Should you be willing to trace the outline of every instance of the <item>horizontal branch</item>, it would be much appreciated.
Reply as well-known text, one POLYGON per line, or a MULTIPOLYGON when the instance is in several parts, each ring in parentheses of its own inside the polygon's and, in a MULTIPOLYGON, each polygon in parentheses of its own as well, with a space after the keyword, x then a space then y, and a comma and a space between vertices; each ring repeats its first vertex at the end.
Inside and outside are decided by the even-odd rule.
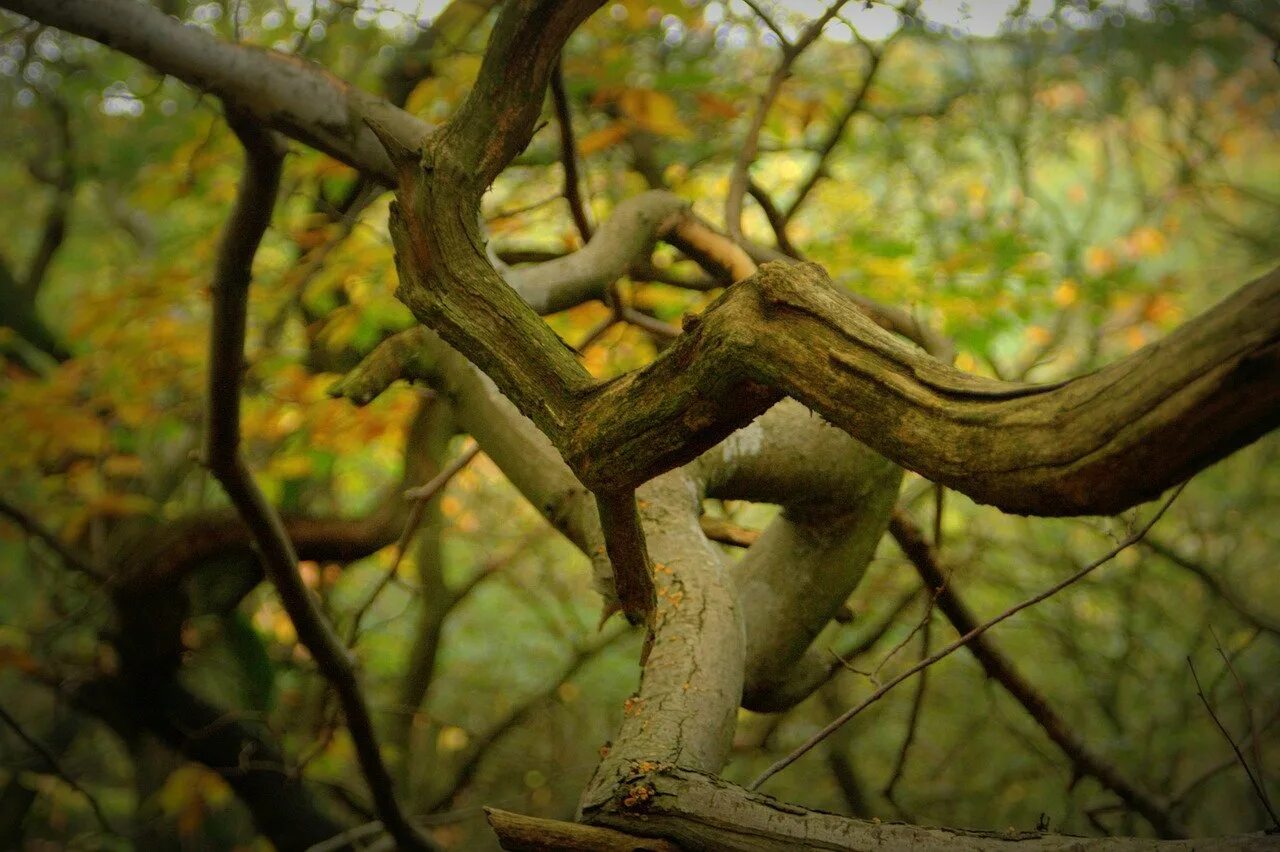
POLYGON ((592 390, 572 419, 577 427, 565 446, 566 457, 587 487, 608 489, 639 482, 694 457, 758 414, 785 392, 901 466, 1009 512, 1040 515, 1110 514, 1141 503, 1254 440, 1280 423, 1280 269, 1254 281, 1172 334, 1095 373, 1053 385, 1025 385, 982 379, 951 368, 892 337, 847 301, 818 266, 767 264, 753 277, 734 286, 649 367, 592 390))
POLYGON ((855 849, 979 852, 983 850, 1046 852, 1087 849, 1091 852, 1132 852, 1155 850, 1159 852, 1209 852, 1213 850, 1261 850, 1273 847, 1272 839, 1261 833, 1232 837, 1161 841, 1139 838, 1086 838, 1030 832, 986 832, 931 828, 848 818, 788 804, 700 773, 671 767, 659 767, 651 771, 634 773, 615 798, 584 813, 585 821, 625 832, 674 840, 682 849, 754 852, 855 849))

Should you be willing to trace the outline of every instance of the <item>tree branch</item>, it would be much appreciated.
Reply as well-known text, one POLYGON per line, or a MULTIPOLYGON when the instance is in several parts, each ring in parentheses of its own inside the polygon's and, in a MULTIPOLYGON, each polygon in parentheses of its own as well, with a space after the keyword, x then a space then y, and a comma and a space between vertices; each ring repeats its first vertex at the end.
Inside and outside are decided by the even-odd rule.
MULTIPOLYGON (((1154 795, 1123 776, 1116 767, 1094 752, 1080 739, 1066 720, 1059 715, 1046 698, 1017 671, 1012 662, 997 649, 986 636, 979 634, 966 645, 988 675, 1002 685, 1023 707, 1070 760, 1076 772, 1094 777, 1150 822, 1160 836, 1168 838, 1187 837, 1189 832, 1171 814, 1168 805, 1158 800, 1154 795)), ((935 603, 961 636, 972 634, 979 626, 979 621, 958 596, 946 579, 934 549, 908 515, 901 510, 894 510, 888 528, 908 559, 916 568, 926 588, 936 591, 935 603)))
POLYGON ((110 582, 110 577, 94 566, 89 558, 63 541, 59 536, 34 517, 4 498, 0 498, 0 514, 8 518, 27 534, 43 542, 53 550, 67 567, 103 584, 110 582))
POLYGON ((808 24, 793 44, 783 40, 782 57, 770 78, 752 116, 747 132, 731 170, 725 204, 725 226, 729 234, 735 241, 743 235, 741 225, 744 198, 748 188, 750 168, 756 157, 759 147, 759 138, 769 111, 791 73, 791 68, 803 53, 821 34, 826 25, 834 18, 847 0, 834 0, 823 14, 808 24))
POLYGON ((0 5, 26 17, 99 42, 218 97, 269 126, 318 149, 391 185, 395 181, 390 161, 373 133, 361 121, 366 118, 374 119, 414 145, 431 131, 431 126, 382 100, 350 85, 308 61, 267 50, 225 42, 199 28, 186 26, 157 8, 134 0, 6 0, 0 5))
POLYGON ((1137 531, 1119 543, 1115 548, 1058 583, 1010 608, 994 618, 975 627, 947 646, 922 660, 876 690, 861 702, 839 716, 795 750, 772 765, 752 783, 750 789, 756 790, 768 779, 797 760, 837 729, 906 680, 965 646, 995 626, 1021 611, 1039 603, 1078 581, 1129 547, 1139 542, 1160 519, 1185 486, 1185 483, 1176 489, 1145 524, 1137 531))
POLYGON ((205 450, 206 462, 252 532, 262 556, 266 573, 273 583, 301 641, 339 697, 365 779, 369 785, 379 817, 402 849, 429 850, 436 846, 408 821, 395 797, 391 778, 379 752, 369 711, 357 680, 353 661, 320 612, 299 574, 296 555, 283 523, 257 487, 239 451, 240 433, 240 386, 244 365, 244 337, 252 260, 269 222, 279 180, 283 152, 275 138, 249 118, 228 109, 228 119, 246 150, 246 164, 240 190, 220 245, 213 289, 213 313, 210 355, 208 418, 205 450))
POLYGON ((578 151, 574 136, 571 110, 564 83, 562 58, 558 58, 549 83, 560 133, 561 149, 561 162, 564 174, 563 194, 569 206, 571 214, 584 243, 592 239, 593 230, 581 192, 578 151))
POLYGON ((106 817, 97 798, 64 770, 56 756, 42 743, 29 734, 18 721, 4 707, 0 705, 0 722, 4 722, 28 747, 40 757, 46 768, 83 797, 89 805, 100 826, 109 834, 118 834, 111 823, 106 817))

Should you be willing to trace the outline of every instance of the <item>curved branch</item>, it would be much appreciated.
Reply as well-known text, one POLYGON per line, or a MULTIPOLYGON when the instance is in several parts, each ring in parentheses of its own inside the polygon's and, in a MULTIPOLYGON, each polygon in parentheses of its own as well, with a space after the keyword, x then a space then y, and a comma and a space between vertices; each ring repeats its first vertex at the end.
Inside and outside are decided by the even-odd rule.
POLYGON ((848 303, 818 266, 767 264, 756 276, 734 286, 650 366, 592 391, 572 418, 578 427, 565 448, 567 459, 588 487, 610 489, 634 483, 689 460, 761 412, 784 392, 902 466, 1005 511, 1041 515, 1113 513, 1148 500, 1280 424, 1280 268, 1252 283, 1165 338, 1097 372, 1055 385, 1021 385, 978 378, 950 368, 896 340, 848 303))
POLYGON ((298 572, 298 559, 281 520, 257 486, 240 452, 240 397, 247 304, 253 258, 269 222, 278 189, 283 152, 276 137, 233 109, 228 109, 228 120, 245 148, 246 164, 239 192, 220 245, 215 272, 208 392, 208 419, 205 450, 207 464, 250 529, 262 556, 265 571, 278 593, 299 638, 339 697, 358 759, 383 824, 403 850, 434 850, 435 844, 410 823, 396 799, 391 778, 379 751, 368 706, 360 689, 352 659, 325 620, 298 572))
POLYGON ((620 795, 584 814, 590 824, 673 840, 683 848, 726 850, 737 852, 792 852, 799 849, 951 850, 955 852, 984 852, 988 850, 1038 852, 1064 852, 1086 848, 1094 852, 1138 852, 1142 850, 1166 850, 1170 852, 1238 852, 1269 849, 1275 842, 1262 832, 1242 836, 1162 841, 1140 838, 1087 838, 1031 832, 986 832, 931 828, 848 818, 801 808, 700 773, 676 768, 658 767, 646 772, 637 772, 628 778, 629 789, 642 788, 649 792, 641 804, 620 795))
MULTIPOLYGON (((748 636, 743 705, 752 710, 773 711, 795 695, 794 684, 821 682, 795 670, 798 662, 858 585, 884 532, 901 481, 901 469, 808 412, 800 405, 787 399, 687 467, 705 479, 708 496, 782 504, 784 511, 771 522, 733 569, 748 636)), ((830 664, 818 653, 821 664, 815 671, 825 671, 830 664)))

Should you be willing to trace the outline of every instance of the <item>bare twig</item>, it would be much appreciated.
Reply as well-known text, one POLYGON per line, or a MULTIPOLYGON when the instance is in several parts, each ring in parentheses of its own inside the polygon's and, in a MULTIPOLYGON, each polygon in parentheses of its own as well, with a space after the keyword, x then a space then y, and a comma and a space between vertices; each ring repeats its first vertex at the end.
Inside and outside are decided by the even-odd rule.
POLYGON ((751 10, 777 37, 784 48, 790 47, 790 43, 785 33, 774 20, 763 8, 756 0, 744 0, 745 3, 751 10))
POLYGON ((847 0, 835 0, 823 14, 806 26, 794 43, 783 41, 781 60, 771 76, 757 105, 741 147, 732 167, 725 205, 725 227, 735 241, 742 237, 741 224, 743 205, 749 182, 749 170, 759 150, 759 138, 769 111, 791 73, 792 67, 801 55, 821 34, 824 28, 835 16, 847 0))
MULTIPOLYGON (((1123 776, 1117 768, 1088 747, 1041 693, 1018 672, 1011 661, 983 636, 977 636, 966 646, 990 677, 1010 693, 1070 760, 1076 772, 1094 777, 1150 822, 1160 835, 1166 837, 1186 837, 1188 832, 1171 814, 1171 807, 1123 776)), ((947 580, 934 547, 930 547, 923 533, 906 512, 896 508, 891 517, 889 530, 910 562, 915 566, 925 586, 936 590, 936 605, 961 635, 968 635, 978 627, 978 620, 947 580)))
POLYGON ((1245 621, 1257 628, 1276 636, 1280 636, 1280 619, 1258 611, 1220 578, 1220 572, 1185 555, 1168 543, 1158 538, 1149 538, 1141 544, 1171 563, 1191 573, 1215 595, 1235 611, 1245 621))
POLYGON ((473 444, 424 485, 406 490, 404 496, 414 502, 399 539, 396 543, 392 563, 366 598, 356 610, 352 620, 348 641, 348 646, 353 646, 358 638, 362 620, 382 592, 395 578, 404 556, 423 519, 427 505, 446 487, 448 483, 480 453, 480 446, 473 444))
POLYGON ((0 515, 6 516, 29 535, 42 541, 51 548, 68 567, 100 583, 108 583, 108 576, 95 567, 87 556, 70 546, 38 520, 17 506, 0 497, 0 515))
POLYGON ((547 681, 545 687, 515 707, 504 717, 486 731, 476 737, 471 750, 454 777, 451 789, 439 796, 429 810, 435 813, 448 808, 471 782, 484 759, 498 741, 508 733, 523 724, 534 712, 557 694, 559 687, 575 676, 589 663, 611 647, 631 634, 631 630, 623 627, 593 638, 575 651, 572 657, 557 676, 547 681))
MULTIPOLYGON (((921 672, 909 714, 907 730, 889 779, 882 790, 885 798, 896 804, 894 792, 904 773, 911 748, 917 734, 928 682, 928 668, 921 672)), ((926 616, 921 634, 921 659, 928 656, 931 642, 932 606, 930 606, 929 615, 926 616)))
POLYGON ((1196 686, 1198 696, 1215 725, 1229 744, 1237 759, 1246 774, 1258 797, 1266 809, 1276 828, 1280 829, 1280 820, 1272 806, 1267 795, 1232 736, 1227 730, 1210 703, 1202 687, 1190 656, 1187 656, 1187 662, 1196 686))
MULTIPOLYGON (((1274 819, 1275 815, 1268 792, 1258 730, 1252 704, 1249 699, 1245 686, 1230 657, 1225 652, 1215 631, 1210 627, 1210 632, 1214 639, 1215 646, 1234 682, 1241 700, 1242 710, 1246 719, 1251 749, 1254 761, 1254 768, 1258 778, 1257 788, 1265 807, 1274 819)), ((1276 827, 1280 827, 1279 821, 1276 827)))
POLYGON ((925 659, 874 691, 871 695, 839 716, 792 752, 773 764, 750 785, 749 789, 757 789, 767 780, 793 763, 821 742, 833 732, 881 698, 899 684, 965 646, 998 624, 1018 613, 1045 600, 1078 581, 1140 540, 1163 515, 1185 487, 1185 482, 1178 486, 1148 522, 1110 551, 1058 583, 1007 610, 963 635, 957 640, 925 659))
POLYGON ((778 249, 785 254, 798 260, 805 260, 804 256, 794 245, 790 240, 787 231, 788 222, 785 215, 778 207, 766 190, 753 180, 749 178, 747 191, 760 207, 774 233, 778 249))
POLYGON ((97 820, 104 830, 112 834, 118 834, 105 815, 97 798, 64 770, 56 757, 45 745, 28 733, 18 721, 4 707, 0 705, 0 718, 30 749, 36 753, 45 764, 48 770, 81 795, 90 806, 97 820))
POLYGON ((370 788, 378 815, 401 848, 423 852, 434 849, 436 845, 409 822, 396 799, 391 778, 379 751, 368 707, 359 685, 352 659, 322 615, 300 575, 293 546, 279 516, 260 491, 240 453, 240 392, 244 363, 244 341, 252 260, 269 223, 279 184, 283 150, 276 136, 228 107, 227 118, 246 150, 246 163, 238 195, 219 248, 214 283, 205 459, 252 533, 267 572, 301 641, 338 695, 366 782, 370 788))
POLYGON ((781 218, 782 227, 786 227, 821 179, 827 175, 826 168, 828 159, 842 138, 851 119, 862 110, 865 100, 880 67, 884 49, 867 48, 869 63, 859 88, 854 91, 842 111, 833 123, 827 135, 818 147, 817 158, 809 174, 799 187, 781 218))

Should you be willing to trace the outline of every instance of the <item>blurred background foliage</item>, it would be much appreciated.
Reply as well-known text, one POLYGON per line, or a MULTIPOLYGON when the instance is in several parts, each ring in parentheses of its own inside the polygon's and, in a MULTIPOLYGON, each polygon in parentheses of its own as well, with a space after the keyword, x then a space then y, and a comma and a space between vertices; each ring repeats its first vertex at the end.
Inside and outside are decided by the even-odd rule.
MULTIPOLYGON (((752 180, 785 212, 817 164, 822 174, 791 216, 789 242, 853 291, 902 307, 954 342, 961 369, 1011 380, 1048 381, 1088 371, 1155 340, 1275 262, 1280 253, 1280 71, 1269 3, 1093 2, 930 0, 903 9, 855 2, 796 63, 765 120, 752 180)), ((0 478, 4 495, 105 567, 129 537, 225 504, 198 462, 212 255, 239 175, 240 153, 213 100, 99 46, 0 15, 0 273, 4 299, 38 287, 34 313, 7 301, 0 322, 0 478), (32 276, 57 205, 65 206, 65 238, 44 271, 32 276)), ((355 650, 408 804, 453 849, 490 848, 482 804, 567 819, 636 682, 637 635, 598 629, 585 559, 555 535, 482 455, 454 479, 438 504, 440 520, 365 614, 355 650), (401 705, 411 675, 426 696, 419 710, 401 705)), ((1244 745, 1251 717, 1263 770, 1280 768, 1280 525, 1280 444, 1272 435, 1196 478, 1148 540, 1087 581, 999 629, 994 640, 1090 745, 1158 794, 1198 834, 1262 829, 1266 812, 1196 694, 1189 657, 1226 728, 1244 745)), ((251 467, 282 512, 359 517, 400 483, 405 432, 424 392, 399 386, 363 410, 325 394, 336 377, 412 317, 397 301, 384 197, 351 207, 352 170, 295 144, 252 294, 244 431, 251 467)), ((10 725, 0 725, 0 840, 26 848, 168 848, 261 848, 246 814, 218 774, 116 736, 59 698, 59 686, 113 667, 111 602, 93 583, 67 572, 42 542, 0 522, 0 708, 58 758, 55 772, 10 725), (120 834, 104 832, 83 792, 88 791, 120 834)), ((778 35, 745 3, 626 0, 606 7, 572 38, 562 61, 593 219, 647 187, 665 185, 720 222, 732 162, 780 51, 778 35)), ((917 710, 913 685, 898 690, 772 784, 775 796, 835 812, 953 826, 1144 834, 1150 828, 1092 779, 1082 779, 1024 710, 962 653, 932 669, 917 710)), ((481 1, 161 0, 166 11, 227 39, 302 56, 435 122, 449 117, 476 72, 490 20, 481 1)), ((271 591, 260 586, 230 612, 198 604, 182 627, 184 684, 262 727, 343 820, 363 822, 370 806, 334 707, 271 591)), ((950 636, 945 620, 919 632, 929 595, 888 538, 850 604, 851 624, 833 624, 818 644, 860 651, 820 694, 780 717, 742 713, 730 779, 744 782, 846 705, 950 636)), ((964 601, 990 616, 1111 548, 1130 520, 1013 518, 949 494, 939 524, 942 556, 964 601)), ((488 228, 499 251, 512 258, 558 256, 582 243, 561 196, 558 130, 549 106, 548 123, 485 199, 488 228)), ((303 563, 304 573, 343 634, 394 559, 390 546, 354 563, 303 563)), ((583 353, 597 376, 634 369, 661 345, 639 327, 616 325, 583 353)), ((621 285, 636 308, 671 323, 713 295, 638 278, 621 285)), ((595 303, 549 318, 566 341, 581 341, 608 313, 595 303)), ((821 5, 754 3, 790 39, 821 5)), ((909 476, 901 500, 926 526, 935 523, 931 488, 909 476)), ((708 511, 757 528, 773 508, 719 503, 708 511)), ((661 246, 654 279, 697 278, 698 271, 661 246)), ((747 202, 744 232, 764 244, 776 240, 762 206, 747 202)), ((195 600, 216 598, 217 565, 193 577, 195 600)))

